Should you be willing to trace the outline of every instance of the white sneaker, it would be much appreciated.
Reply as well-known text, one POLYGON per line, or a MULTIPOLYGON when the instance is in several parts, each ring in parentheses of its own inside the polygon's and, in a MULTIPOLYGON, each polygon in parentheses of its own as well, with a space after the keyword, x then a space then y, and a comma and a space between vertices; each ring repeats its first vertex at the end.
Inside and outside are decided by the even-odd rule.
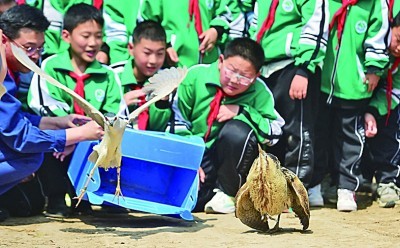
POLYGON ((210 201, 206 203, 204 211, 207 213, 226 213, 224 214, 230 213, 234 213, 235 211, 235 198, 227 195, 219 189, 214 189, 213 191, 217 193, 214 196, 210 201))
POLYGON ((357 204, 355 198, 355 192, 350 190, 344 189, 338 189, 337 193, 338 193, 337 209, 338 211, 347 212, 356 211, 357 209, 357 204))
POLYGON ((324 206, 324 201, 321 192, 321 184, 319 184, 313 187, 308 189, 308 191, 309 205, 312 207, 320 207, 324 206))

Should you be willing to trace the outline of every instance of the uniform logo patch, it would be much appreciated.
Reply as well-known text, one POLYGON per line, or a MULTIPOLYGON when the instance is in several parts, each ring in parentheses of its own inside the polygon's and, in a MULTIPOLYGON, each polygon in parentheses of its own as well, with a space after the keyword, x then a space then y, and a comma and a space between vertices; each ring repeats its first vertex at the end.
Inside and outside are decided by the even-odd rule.
POLYGON ((282 7, 285 12, 289 12, 293 11, 294 7, 293 1, 291 0, 284 0, 282 3, 282 7))
POLYGON ((366 32, 367 28, 368 27, 366 22, 362 20, 363 21, 357 21, 355 25, 355 28, 357 33, 361 34, 366 32))
POLYGON ((103 101, 105 97, 105 91, 101 89, 97 89, 95 92, 95 99, 99 102, 103 102, 103 101))

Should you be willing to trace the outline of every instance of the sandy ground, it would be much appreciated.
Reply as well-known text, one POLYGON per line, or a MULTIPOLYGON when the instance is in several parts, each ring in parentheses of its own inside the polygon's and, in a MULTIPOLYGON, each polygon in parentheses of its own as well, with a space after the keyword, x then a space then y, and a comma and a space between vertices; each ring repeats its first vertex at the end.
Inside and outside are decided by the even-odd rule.
POLYGON ((118 214, 107 214, 99 210, 92 216, 64 219, 49 218, 42 216, 26 218, 11 218, 0 224, 0 247, 162 247, 304 247, 400 247, 400 207, 389 209, 381 208, 366 195, 358 195, 359 211, 351 213, 341 213, 336 210, 333 205, 322 208, 312 209, 311 214, 310 227, 308 231, 301 231, 301 226, 298 219, 291 213, 283 214, 281 220, 282 231, 275 234, 266 234, 255 231, 242 224, 233 214, 221 215, 198 213, 194 213, 195 221, 186 221, 169 217, 140 213, 118 214))

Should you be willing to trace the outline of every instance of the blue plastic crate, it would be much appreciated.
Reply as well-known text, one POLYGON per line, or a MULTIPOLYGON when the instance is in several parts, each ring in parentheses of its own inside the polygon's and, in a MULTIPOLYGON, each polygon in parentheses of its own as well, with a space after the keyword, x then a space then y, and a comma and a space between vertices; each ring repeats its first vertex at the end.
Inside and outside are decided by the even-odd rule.
MULTIPOLYGON (((83 199, 87 200, 93 204, 101 204, 105 203, 118 205, 127 208, 156 214, 179 215, 184 219, 189 220, 193 219, 191 212, 197 202, 198 182, 197 172, 201 162, 204 151, 204 141, 198 137, 185 137, 167 133, 127 129, 122 140, 121 188, 123 196, 118 199, 114 195, 117 182, 117 176, 116 169, 110 169, 106 171, 102 168, 97 169, 88 186, 87 193, 83 199)), ((87 160, 93 147, 98 141, 79 143, 72 158, 68 171, 69 177, 78 195, 94 165, 87 160)))

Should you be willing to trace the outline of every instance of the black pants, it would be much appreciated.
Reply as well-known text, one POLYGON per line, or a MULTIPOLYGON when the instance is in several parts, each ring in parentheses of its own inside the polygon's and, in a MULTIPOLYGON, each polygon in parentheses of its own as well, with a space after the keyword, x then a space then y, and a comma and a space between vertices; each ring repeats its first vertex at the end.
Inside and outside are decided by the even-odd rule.
POLYGON ((292 100, 289 95, 289 91, 292 80, 296 74, 297 70, 293 63, 274 73, 269 77, 264 79, 267 85, 271 90, 275 99, 275 107, 285 121, 283 129, 283 135, 279 142, 268 151, 277 156, 283 166, 294 172, 300 179, 307 188, 312 176, 314 165, 314 129, 320 91, 320 83, 321 73, 318 67, 315 74, 308 73, 308 85, 306 98, 301 100, 292 100))
POLYGON ((0 196, 0 207, 7 209, 11 216, 24 217, 40 214, 43 210, 45 205, 45 198, 42 187, 42 184, 38 176, 36 176, 30 180, 26 182, 20 183, 9 190, 0 196))
POLYGON ((72 157, 71 155, 65 158, 63 162, 53 157, 52 153, 46 153, 42 164, 38 172, 42 182, 44 191, 46 196, 50 198, 57 197, 55 198, 60 198, 64 199, 66 193, 70 193, 73 187, 69 179, 68 180, 67 172, 70 161, 72 157))
POLYGON ((320 184, 327 173, 330 173, 335 184, 340 188, 356 191, 361 183, 361 172, 360 163, 365 140, 363 115, 364 109, 343 109, 338 107, 328 106, 323 99, 326 98, 321 98, 318 115, 318 121, 315 128, 316 137, 315 144, 315 166, 312 180, 310 187, 320 184))
POLYGON ((400 187, 400 168, 399 164, 400 158, 400 115, 399 113, 400 109, 398 105, 394 110, 392 110, 388 121, 388 125, 386 125, 386 116, 377 119, 378 134, 375 137, 366 139, 366 143, 365 150, 362 162, 363 171, 370 177, 374 175, 378 183, 388 183, 392 182, 400 187))
POLYGON ((258 155, 258 144, 257 139, 250 126, 243 122, 238 120, 229 120, 222 128, 216 141, 211 148, 206 150, 202 162, 201 167, 204 171, 206 175, 205 182, 201 184, 197 204, 194 211, 203 211, 205 205, 214 195, 213 189, 218 188, 228 195, 235 196, 239 189, 244 183, 250 168, 253 162, 258 155))

